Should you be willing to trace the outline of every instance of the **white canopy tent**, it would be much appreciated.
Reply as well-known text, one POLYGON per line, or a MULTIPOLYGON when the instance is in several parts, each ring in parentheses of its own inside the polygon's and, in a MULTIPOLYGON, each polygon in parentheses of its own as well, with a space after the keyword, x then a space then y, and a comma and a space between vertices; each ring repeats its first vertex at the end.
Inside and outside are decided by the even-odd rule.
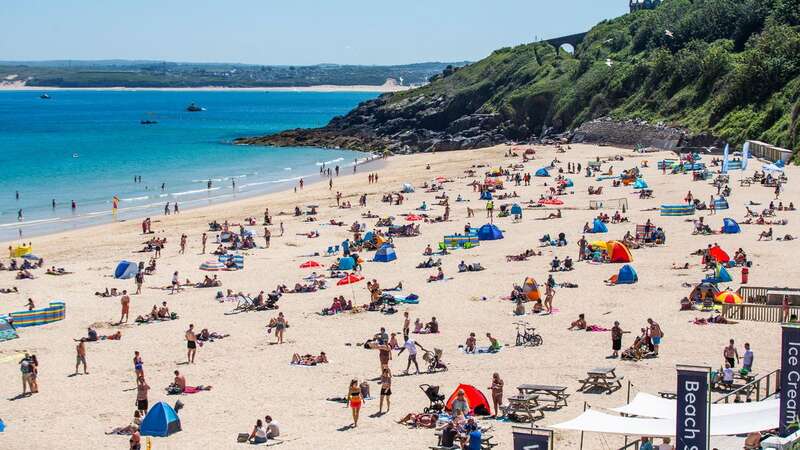
MULTIPOLYGON (((637 393, 632 402, 627 405, 616 408, 611 408, 611 411, 634 416, 658 418, 675 419, 676 416, 677 404, 676 400, 672 400, 646 393, 637 393)), ((711 414, 712 418, 730 415, 734 415, 765 410, 778 411, 779 405, 779 400, 774 399, 764 401, 744 403, 716 404, 711 404, 711 414)))
MULTIPOLYGON (((587 410, 579 416, 569 421, 553 425, 552 428, 557 429, 635 436, 670 437, 675 435, 676 425, 676 401, 661 398, 648 394, 638 394, 633 402, 625 406, 613 409, 614 412, 649 417, 626 417, 602 412, 596 409, 587 410), (651 417, 655 415, 664 417, 651 417)), ((720 405, 712 405, 710 436, 730 436, 773 429, 779 427, 779 406, 777 399, 760 402, 720 405)))

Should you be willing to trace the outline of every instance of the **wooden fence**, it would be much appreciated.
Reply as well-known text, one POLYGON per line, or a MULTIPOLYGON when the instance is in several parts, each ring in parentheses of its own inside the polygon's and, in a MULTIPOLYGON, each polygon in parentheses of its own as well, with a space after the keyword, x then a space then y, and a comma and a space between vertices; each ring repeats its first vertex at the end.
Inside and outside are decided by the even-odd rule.
MULTIPOLYGON (((722 316, 727 319, 736 320, 747 320, 765 322, 782 322, 782 307, 778 305, 752 304, 744 303, 742 304, 722 304, 722 316)), ((790 313, 800 317, 800 306, 790 306, 790 313)))

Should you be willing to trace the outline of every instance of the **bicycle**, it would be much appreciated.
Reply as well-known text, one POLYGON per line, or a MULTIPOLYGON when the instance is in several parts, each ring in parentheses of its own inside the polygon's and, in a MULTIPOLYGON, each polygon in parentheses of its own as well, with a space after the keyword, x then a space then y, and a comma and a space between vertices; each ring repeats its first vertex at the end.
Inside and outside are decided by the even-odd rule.
POLYGON ((538 346, 543 344, 543 339, 541 335, 535 332, 535 328, 529 327, 529 324, 524 322, 515 322, 517 335, 516 336, 516 346, 538 346), (521 327, 523 331, 519 331, 521 327))

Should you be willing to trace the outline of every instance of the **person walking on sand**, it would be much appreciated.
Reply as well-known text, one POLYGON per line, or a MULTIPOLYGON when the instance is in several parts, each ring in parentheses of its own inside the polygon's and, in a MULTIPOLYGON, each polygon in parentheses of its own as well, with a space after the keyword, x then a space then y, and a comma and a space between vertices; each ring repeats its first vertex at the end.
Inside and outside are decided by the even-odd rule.
POLYGON ((205 232, 203 233, 202 234, 201 240, 202 244, 202 254, 204 254, 206 253, 207 235, 205 232))
POLYGON ((127 290, 123 290, 122 295, 120 300, 121 304, 121 317, 119 321, 120 323, 127 322, 129 313, 130 298, 127 293, 127 290))
POLYGON ((555 292, 553 287, 548 283, 546 286, 545 298, 544 302, 544 306, 548 314, 553 314, 553 300, 555 292))
POLYGON ((143 360, 141 356, 139 351, 135 351, 133 360, 134 368, 137 379, 141 377, 142 378, 144 377, 143 366, 143 360))
POLYGON ((171 287, 171 294, 174 294, 176 290, 180 292, 179 272, 175 271, 172 278, 171 287))
POLYGON ((428 351, 420 344, 415 342, 409 338, 406 338, 403 346, 398 353, 398 356, 404 352, 404 351, 408 350, 408 354, 407 367, 403 373, 407 375, 409 370, 412 363, 414 364, 417 376, 420 372, 417 360, 418 347, 424 351, 428 351))
POLYGON ((288 325, 288 323, 285 318, 284 313, 280 312, 274 322, 275 333, 276 333, 277 344, 284 344, 284 332, 288 325))
POLYGON ((623 334, 629 333, 631 332, 622 330, 618 321, 615 321, 613 326, 611 330, 612 346, 612 353, 611 358, 618 358, 618 352, 621 350, 623 334))
POLYGON ((349 386, 348 391, 348 400, 352 415, 353 421, 352 427, 357 427, 358 423, 359 415, 362 404, 361 390, 358 383, 358 379, 352 379, 349 386))
POLYGON ((379 410, 378 414, 383 414, 383 404, 385 399, 387 408, 386 411, 388 413, 390 409, 390 398, 392 394, 391 387, 392 377, 391 372, 389 368, 384 368, 380 380, 381 384, 379 406, 379 410))
POLYGON ((197 345, 197 338, 195 333, 193 329, 194 325, 190 324, 188 329, 185 333, 185 337, 187 342, 187 362, 193 364, 195 357, 197 345))
POLYGON ((141 291, 144 279, 144 275, 143 271, 139 271, 135 276, 136 291, 135 294, 137 295, 141 294, 141 291))
POLYGON ((264 230, 265 248, 269 248, 270 246, 271 233, 267 227, 265 227, 264 230))
POLYGON ((503 403, 503 392, 504 382, 496 371, 492 376, 492 380, 491 384, 489 388, 491 392, 493 403, 495 413, 493 417, 497 417, 501 407, 503 403))
POLYGON ((185 251, 187 243, 187 236, 186 234, 182 234, 180 240, 180 247, 179 254, 185 254, 185 251))
POLYGON ((74 373, 76 376, 79 372, 79 367, 82 363, 83 366, 84 374, 88 374, 86 358, 86 354, 85 341, 80 339, 76 347, 76 364, 74 373))
POLYGON ((299 186, 302 191, 304 184, 304 181, 301 177, 299 181, 299 186))

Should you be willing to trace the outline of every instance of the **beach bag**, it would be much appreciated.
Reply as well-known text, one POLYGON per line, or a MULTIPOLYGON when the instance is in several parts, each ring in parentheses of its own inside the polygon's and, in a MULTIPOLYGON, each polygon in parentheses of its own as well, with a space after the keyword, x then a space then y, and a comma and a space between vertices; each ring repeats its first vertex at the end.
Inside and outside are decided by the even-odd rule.
POLYGON ((237 442, 239 443, 243 443, 247 442, 249 438, 249 434, 245 433, 238 433, 237 438, 237 442))

